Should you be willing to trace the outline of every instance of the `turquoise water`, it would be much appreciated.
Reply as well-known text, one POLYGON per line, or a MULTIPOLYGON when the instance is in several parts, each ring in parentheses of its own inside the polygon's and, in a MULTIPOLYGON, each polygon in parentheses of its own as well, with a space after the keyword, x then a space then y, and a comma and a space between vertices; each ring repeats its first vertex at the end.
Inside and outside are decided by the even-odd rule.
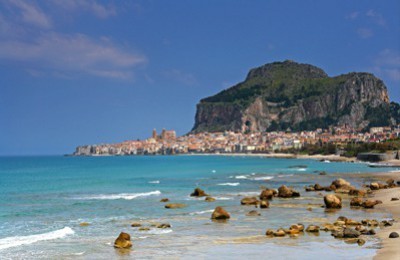
MULTIPOLYGON (((294 223, 302 222, 306 224, 332 221, 342 214, 356 219, 385 216, 372 211, 343 209, 336 213, 327 213, 320 206, 323 202, 321 196, 316 193, 305 193, 303 186, 317 182, 325 186, 342 174, 351 173, 372 172, 377 170, 358 163, 325 163, 312 160, 263 158, 259 157, 199 156, 139 156, 135 157, 0 157, 0 258, 61 258, 65 259, 156 258, 174 257, 183 258, 217 258, 215 252, 234 258, 240 258, 264 256, 266 250, 273 256, 289 257, 297 252, 308 252, 303 259, 317 257, 321 251, 340 251, 341 255, 358 258, 371 257, 375 252, 373 240, 362 247, 348 245, 323 233, 319 236, 304 236, 297 238, 268 239, 263 235, 268 228, 288 227, 294 223), (271 203, 271 208, 260 210, 261 217, 249 217, 244 214, 255 208, 239 205, 242 196, 259 195, 261 185, 276 189, 283 184, 294 186, 303 195, 298 199, 274 199, 271 203), (112 243, 121 231, 130 232, 134 245, 133 250, 123 254, 112 247, 112 243), (227 223, 215 223, 210 221, 211 212, 217 206, 224 206, 233 217, 227 223), (130 227, 131 222, 142 222, 146 227, 155 222, 171 223, 172 229, 151 228, 149 232, 130 227), (218 200, 214 202, 205 202, 204 198, 196 199, 189 196, 195 187, 200 187, 218 200), (159 202, 161 198, 169 198, 171 202, 184 203, 188 206, 182 209, 167 209, 159 202), (328 176, 321 176, 315 171, 328 171, 328 176), (83 222, 89 222, 89 226, 79 226, 83 222), (313 207, 313 212, 308 211, 306 207, 313 207)), ((352 175, 347 178, 357 186, 362 185, 362 180, 352 175)))

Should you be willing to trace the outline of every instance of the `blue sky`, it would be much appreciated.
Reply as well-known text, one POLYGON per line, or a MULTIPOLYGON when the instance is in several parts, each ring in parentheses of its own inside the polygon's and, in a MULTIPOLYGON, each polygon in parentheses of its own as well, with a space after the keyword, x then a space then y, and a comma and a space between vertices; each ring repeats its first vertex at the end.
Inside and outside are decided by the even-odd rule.
POLYGON ((383 1, 244 1, 225 0, 213 1, 161 1, 31 0, 0 0, 0 155, 64 154, 73 152, 75 146, 82 144, 105 143, 148 137, 153 129, 175 129, 179 135, 187 133, 193 127, 196 104, 200 99, 218 92, 243 80, 249 69, 266 63, 289 59, 318 66, 332 76, 355 71, 371 72, 383 79, 388 88, 392 100, 400 102, 400 1, 393 0, 383 1))

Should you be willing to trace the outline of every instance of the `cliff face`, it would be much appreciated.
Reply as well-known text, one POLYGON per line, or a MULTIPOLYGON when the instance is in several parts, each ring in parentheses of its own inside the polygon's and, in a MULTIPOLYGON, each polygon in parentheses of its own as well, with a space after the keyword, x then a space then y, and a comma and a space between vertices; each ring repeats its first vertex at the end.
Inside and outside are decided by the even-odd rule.
POLYGON ((293 130, 312 130, 319 127, 327 127, 331 125, 341 125, 345 124, 357 128, 363 128, 376 125, 389 125, 395 121, 392 117, 398 107, 390 104, 386 87, 382 81, 370 73, 351 73, 334 77, 328 77, 324 71, 312 65, 302 64, 289 61, 268 64, 250 71, 245 81, 215 95, 204 99, 198 103, 193 132, 230 130, 246 132, 251 131, 282 130, 289 128, 293 130))

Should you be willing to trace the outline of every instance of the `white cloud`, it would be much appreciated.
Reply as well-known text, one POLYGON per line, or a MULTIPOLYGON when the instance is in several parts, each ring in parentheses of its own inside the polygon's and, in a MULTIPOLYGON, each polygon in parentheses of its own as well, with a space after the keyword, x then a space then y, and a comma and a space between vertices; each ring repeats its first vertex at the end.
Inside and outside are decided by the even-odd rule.
POLYGON ((383 15, 372 9, 369 9, 365 14, 366 16, 370 18, 377 24, 381 26, 383 26, 387 23, 386 22, 384 18, 383 15))
POLYGON ((357 30, 357 34, 362 38, 365 39, 369 38, 373 36, 373 31, 371 29, 367 28, 360 28, 357 30))
POLYGON ((2 3, 4 3, 10 7, 14 7, 14 9, 13 10, 17 17, 27 24, 42 28, 43 29, 48 29, 52 27, 51 19, 37 6, 32 2, 31 1, 15 0, 7 0, 2 3))
POLYGON ((96 16, 100 18, 107 18, 111 16, 115 16, 117 14, 116 9, 111 3, 107 6, 101 4, 94 0, 52 0, 53 3, 62 8, 66 10, 73 11, 85 11, 90 12, 96 16))
POLYGON ((126 79, 132 78, 133 72, 133 68, 146 62, 146 58, 142 55, 120 48, 108 40, 104 41, 90 38, 88 36, 81 34, 68 35, 55 33, 48 33, 31 42, 18 40, 0 41, 0 59, 10 60, 23 62, 28 66, 35 66, 36 68, 51 69, 65 73, 83 73, 107 78, 126 79))

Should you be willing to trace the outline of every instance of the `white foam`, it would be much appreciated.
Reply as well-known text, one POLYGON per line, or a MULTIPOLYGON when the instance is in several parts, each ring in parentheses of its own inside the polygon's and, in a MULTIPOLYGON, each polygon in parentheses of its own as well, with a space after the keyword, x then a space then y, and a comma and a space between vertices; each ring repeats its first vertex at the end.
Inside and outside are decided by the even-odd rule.
POLYGON ((8 237, 1 239, 0 240, 0 250, 1 250, 13 247, 35 243, 41 241, 57 239, 62 238, 68 235, 71 235, 75 233, 70 227, 65 227, 62 229, 46 233, 26 236, 20 236, 8 237))
POLYGON ((238 179, 247 179, 248 177, 248 175, 238 175, 240 176, 236 176, 233 178, 238 179))
POLYGON ((395 173, 400 173, 400 170, 392 170, 388 172, 395 173))
POLYGON ((212 170, 212 173, 216 173, 216 170, 212 170))
POLYGON ((282 178, 283 177, 287 177, 294 176, 294 174, 282 174, 284 175, 280 175, 276 176, 282 178))
POLYGON ((157 196, 161 194, 162 193, 158 190, 155 191, 154 191, 143 193, 131 193, 111 194, 103 194, 90 196, 79 198, 77 199, 90 200, 114 200, 121 199, 130 200, 141 197, 145 197, 155 195, 157 196))
POLYGON ((221 183, 216 185, 223 186, 237 186, 241 184, 238 182, 236 183, 221 183))
POLYGON ((240 192, 234 195, 245 196, 251 196, 258 195, 261 193, 259 192, 240 192))
POLYGON ((210 209, 212 210, 209 210, 201 211, 189 213, 189 215, 199 215, 207 213, 211 213, 215 210, 210 209))
POLYGON ((157 235, 170 233, 174 231, 171 229, 162 229, 156 228, 158 229, 151 229, 147 231, 139 231, 146 234, 148 234, 157 235))
POLYGON ((270 180, 274 178, 273 176, 264 176, 262 177, 255 177, 251 179, 254 180, 259 181, 262 180, 270 180))
POLYGON ((161 182, 158 180, 154 180, 156 181, 150 181, 147 183, 154 184, 158 184, 161 182))
POLYGON ((213 197, 217 200, 233 200, 233 198, 223 197, 213 197))
POLYGON ((302 172, 308 170, 305 168, 298 168, 300 169, 296 169, 296 171, 301 171, 302 172))

